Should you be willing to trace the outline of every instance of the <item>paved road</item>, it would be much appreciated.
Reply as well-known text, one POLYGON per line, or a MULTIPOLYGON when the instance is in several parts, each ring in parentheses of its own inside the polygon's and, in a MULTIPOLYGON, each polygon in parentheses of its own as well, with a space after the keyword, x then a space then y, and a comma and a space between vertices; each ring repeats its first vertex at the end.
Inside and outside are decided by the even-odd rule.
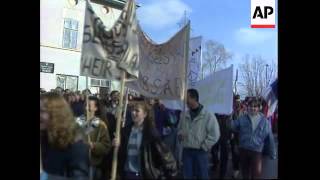
MULTIPOLYGON (((277 179, 278 177, 278 159, 274 160, 272 160, 266 157, 263 158, 262 171, 262 175, 261 179, 277 179)), ((231 151, 229 155, 228 167, 225 179, 232 179, 232 175, 233 171, 232 166, 231 151)), ((214 172, 211 167, 210 168, 209 175, 211 179, 219 179, 218 176, 218 172, 214 172)), ((179 176, 180 177, 182 178, 182 175, 180 171, 179 176)), ((209 154, 209 158, 211 158, 211 154, 209 154)), ((276 139, 276 144, 278 144, 277 140, 276 139)), ((239 178, 240 180, 241 178, 241 174, 239 178)), ((210 162, 210 167, 212 165, 210 162)), ((211 159, 210 160, 211 162, 211 159)))
MULTIPOLYGON (((274 160, 272 160, 266 157, 263 158, 262 171, 262 179, 277 179, 278 177, 278 159, 274 160)), ((226 176, 226 179, 232 179, 232 172, 233 174, 232 165, 231 155, 230 153, 228 164, 228 168, 226 176)), ((214 179, 219 179, 218 177, 218 173, 216 172, 210 171, 211 178, 214 179)), ((275 138, 276 140, 276 145, 279 145, 278 144, 277 138, 275 138)), ((212 169, 211 167, 210 170, 212 169)), ((275 146, 277 147, 279 146, 275 146)))

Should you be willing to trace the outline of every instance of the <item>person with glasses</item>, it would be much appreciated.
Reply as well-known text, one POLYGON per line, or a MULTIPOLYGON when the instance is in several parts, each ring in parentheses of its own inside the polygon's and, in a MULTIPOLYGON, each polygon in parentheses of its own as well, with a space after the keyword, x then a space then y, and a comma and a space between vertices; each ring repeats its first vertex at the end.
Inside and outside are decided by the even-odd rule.
POLYGON ((239 143, 240 167, 242 175, 244 179, 257 179, 261 178, 262 168, 262 153, 267 152, 267 155, 274 159, 276 158, 275 144, 271 126, 270 122, 266 118, 260 111, 260 101, 256 98, 251 98, 248 102, 248 112, 237 119, 231 122, 231 129, 239 134, 239 143))

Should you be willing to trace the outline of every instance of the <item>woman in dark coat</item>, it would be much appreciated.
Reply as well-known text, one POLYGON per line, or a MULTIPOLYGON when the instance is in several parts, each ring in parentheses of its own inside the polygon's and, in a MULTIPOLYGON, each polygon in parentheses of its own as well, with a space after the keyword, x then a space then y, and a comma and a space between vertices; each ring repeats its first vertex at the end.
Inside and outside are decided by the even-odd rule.
POLYGON ((89 148, 82 140, 82 136, 79 132, 70 107, 64 99, 63 97, 55 93, 47 93, 40 97, 40 145, 42 165, 43 170, 51 176, 70 178, 78 180, 83 180, 88 179, 89 171, 89 148))
POLYGON ((151 115, 150 111, 150 107, 144 103, 140 102, 135 104, 132 112, 132 117, 133 123, 129 124, 121 130, 121 140, 113 139, 113 145, 119 147, 118 165, 118 173, 121 175, 122 179, 160 179, 164 178, 169 179, 173 178, 177 176, 177 167, 176 162, 171 151, 162 141, 160 136, 155 127, 154 119, 151 115))

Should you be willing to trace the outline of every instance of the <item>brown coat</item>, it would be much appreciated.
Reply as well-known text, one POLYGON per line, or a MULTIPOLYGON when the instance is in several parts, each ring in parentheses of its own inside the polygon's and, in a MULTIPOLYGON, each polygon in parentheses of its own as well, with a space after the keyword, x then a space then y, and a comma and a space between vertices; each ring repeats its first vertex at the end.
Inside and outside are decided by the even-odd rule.
MULTIPOLYGON (((112 146, 110 137, 109 132, 107 126, 103 121, 99 120, 99 126, 96 128, 91 132, 90 133, 90 139, 93 144, 93 149, 91 149, 90 158, 91 164, 95 166, 99 166, 101 163, 105 155, 110 151, 112 146)), ((87 140, 88 142, 88 138, 87 136, 87 140)))

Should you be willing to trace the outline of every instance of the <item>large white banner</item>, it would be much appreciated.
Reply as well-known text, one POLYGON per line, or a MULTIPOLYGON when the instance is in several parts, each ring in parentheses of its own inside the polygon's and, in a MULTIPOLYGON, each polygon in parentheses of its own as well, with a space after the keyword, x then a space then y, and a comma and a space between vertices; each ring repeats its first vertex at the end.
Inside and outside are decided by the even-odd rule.
POLYGON ((107 30, 102 21, 95 13, 89 2, 87 1, 85 16, 84 32, 82 50, 82 54, 80 66, 80 75, 103 79, 112 79, 119 80, 120 78, 121 71, 124 70, 128 73, 127 80, 132 80, 137 79, 138 75, 139 57, 138 36, 136 31, 137 27, 135 8, 134 0, 128 0, 120 16, 111 29, 107 30))
POLYGON ((181 110, 182 112, 183 108, 183 105, 184 101, 182 100, 160 100, 160 103, 164 105, 166 108, 170 109, 181 110))
POLYGON ((186 52, 188 48, 185 46, 187 38, 187 34, 191 25, 189 24, 182 29, 173 37, 167 42, 162 44, 154 44, 152 40, 145 35, 140 28, 138 28, 139 34, 140 59, 139 72, 139 77, 137 81, 127 83, 126 86, 137 91, 141 94, 147 97, 157 98, 162 99, 183 99, 184 95, 183 89, 185 84, 186 72, 186 52))
POLYGON ((200 81, 201 73, 201 47, 202 37, 200 36, 198 37, 190 38, 189 45, 189 53, 188 72, 188 87, 190 88, 194 88, 196 85, 196 83, 199 79, 200 81))
POLYGON ((196 88, 198 90, 200 103, 204 105, 204 107, 212 113, 227 114, 231 114, 233 109, 233 66, 229 67, 229 68, 216 72, 202 80, 197 83, 196 88))
MULTIPOLYGON (((233 66, 228 68, 217 72, 207 77, 206 79, 198 81, 195 88, 198 90, 200 98, 200 104, 203 104, 206 109, 213 113, 227 114, 231 114, 233 109, 232 110, 233 104, 233 83, 232 85, 233 79, 233 66)), ((183 110, 183 101, 169 100, 161 100, 161 103, 166 107, 172 109, 176 109, 183 110)))

